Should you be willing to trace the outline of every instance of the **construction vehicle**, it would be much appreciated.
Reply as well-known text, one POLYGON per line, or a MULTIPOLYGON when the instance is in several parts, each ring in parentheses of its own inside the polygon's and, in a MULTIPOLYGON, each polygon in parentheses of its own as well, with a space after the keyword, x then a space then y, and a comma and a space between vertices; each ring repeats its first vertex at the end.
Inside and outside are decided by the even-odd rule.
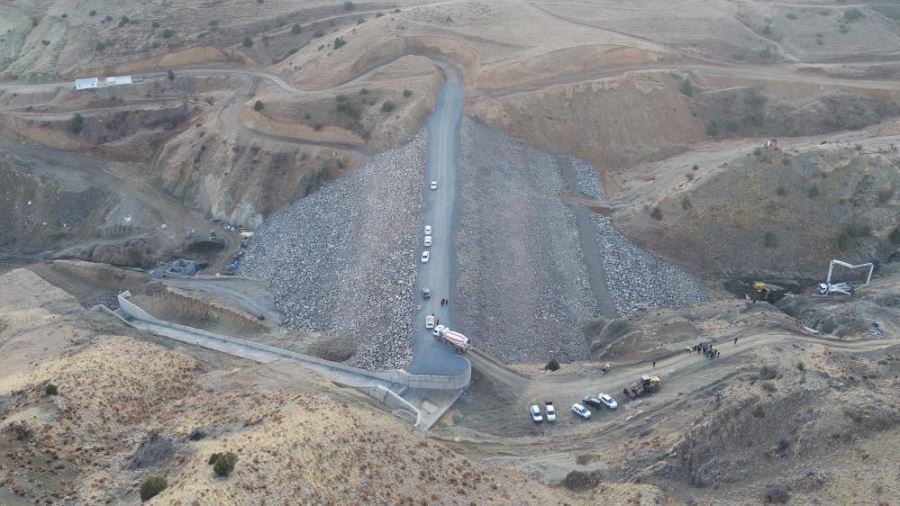
POLYGON ((661 388, 662 383, 659 377, 643 375, 638 383, 636 383, 630 387, 623 388, 623 394, 630 399, 634 399, 640 396, 650 394, 655 392, 661 388))
POLYGON ((832 276, 835 265, 846 268, 852 271, 862 269, 867 269, 866 280, 858 286, 864 286, 869 284, 874 270, 874 263, 866 263, 857 265, 853 265, 843 261, 833 259, 830 263, 826 281, 817 285, 817 292, 821 295, 832 295, 836 294, 852 296, 856 286, 851 282, 832 282, 832 276))
POLYGON ((770 293, 770 289, 768 285, 764 282, 760 281, 755 281, 753 284, 754 296, 752 299, 753 303, 760 301, 766 301, 769 297, 770 293))
POLYGON ((462 334, 451 330, 447 327, 439 329, 436 328, 436 336, 445 342, 455 347, 458 351, 463 352, 467 351, 470 346, 470 342, 468 338, 462 334))

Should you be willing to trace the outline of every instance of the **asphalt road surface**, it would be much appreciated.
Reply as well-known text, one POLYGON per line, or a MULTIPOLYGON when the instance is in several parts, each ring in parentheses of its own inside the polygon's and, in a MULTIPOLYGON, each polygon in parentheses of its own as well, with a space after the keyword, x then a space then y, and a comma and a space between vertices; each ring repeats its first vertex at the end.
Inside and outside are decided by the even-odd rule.
POLYGON ((415 333, 412 343, 413 358, 408 369, 410 373, 431 374, 458 374, 470 366, 457 352, 455 348, 434 337, 430 329, 425 329, 425 317, 432 314, 444 325, 466 334, 466 329, 453 328, 452 300, 449 305, 441 306, 441 299, 449 297, 455 275, 455 258, 454 245, 456 218, 458 135, 464 92, 462 84, 451 71, 445 70, 447 79, 440 92, 435 110, 427 120, 428 142, 427 175, 423 185, 424 224, 432 227, 432 247, 424 248, 424 228, 420 231, 421 251, 429 250, 431 257, 428 263, 419 263, 416 296, 420 303, 414 322, 415 333), (431 300, 425 300, 421 295, 424 288, 431 290, 431 300), (431 181, 436 181, 438 185, 437 191, 429 188, 431 181))

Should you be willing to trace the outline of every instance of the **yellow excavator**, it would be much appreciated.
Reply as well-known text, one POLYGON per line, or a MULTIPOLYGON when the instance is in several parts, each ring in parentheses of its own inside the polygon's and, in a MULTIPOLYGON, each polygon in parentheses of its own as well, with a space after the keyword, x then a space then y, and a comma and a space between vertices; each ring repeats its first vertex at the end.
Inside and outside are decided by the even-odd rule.
POLYGON ((765 282, 759 281, 754 281, 753 286, 754 295, 752 298, 752 302, 755 303, 758 301, 764 302, 768 300, 771 291, 769 287, 765 282))

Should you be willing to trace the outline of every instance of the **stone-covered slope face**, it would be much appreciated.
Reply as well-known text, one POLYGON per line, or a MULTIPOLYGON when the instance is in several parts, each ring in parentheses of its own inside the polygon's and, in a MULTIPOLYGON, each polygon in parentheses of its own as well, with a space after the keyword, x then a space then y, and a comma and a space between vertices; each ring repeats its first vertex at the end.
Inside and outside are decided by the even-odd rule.
POLYGON ((747 149, 714 168, 704 167, 699 173, 686 168, 686 178, 678 180, 676 163, 666 170, 671 174, 647 185, 638 201, 614 215, 615 222, 631 239, 651 250, 698 271, 743 273, 766 272, 818 278, 825 275, 829 261, 837 257, 851 262, 884 261, 898 248, 896 228, 900 214, 900 172, 888 153, 880 154, 862 146, 852 147, 813 146, 794 151, 770 151, 763 148, 747 149))

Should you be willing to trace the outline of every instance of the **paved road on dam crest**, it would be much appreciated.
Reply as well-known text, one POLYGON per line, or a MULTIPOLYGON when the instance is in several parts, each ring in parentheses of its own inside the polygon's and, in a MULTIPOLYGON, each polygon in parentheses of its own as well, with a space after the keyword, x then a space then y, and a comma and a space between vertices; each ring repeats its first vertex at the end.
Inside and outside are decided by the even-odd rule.
POLYGON ((447 375, 461 373, 469 367, 469 363, 456 353, 453 347, 438 341, 425 326, 425 317, 432 313, 444 325, 466 334, 466 330, 453 327, 453 300, 449 305, 441 306, 441 298, 450 298, 456 271, 454 244, 456 222, 458 137, 464 93, 463 85, 451 70, 441 65, 447 78, 440 92, 435 110, 427 120, 428 143, 427 172, 423 185, 424 224, 432 227, 433 246, 424 248, 424 230, 420 230, 419 240, 422 251, 429 250, 431 257, 428 263, 419 263, 416 295, 419 306, 414 322, 415 334, 412 342, 413 358, 408 368, 410 373, 447 375), (428 288, 433 296, 427 301, 422 298, 422 288, 428 288), (429 190, 430 181, 438 181, 438 190, 429 190))

